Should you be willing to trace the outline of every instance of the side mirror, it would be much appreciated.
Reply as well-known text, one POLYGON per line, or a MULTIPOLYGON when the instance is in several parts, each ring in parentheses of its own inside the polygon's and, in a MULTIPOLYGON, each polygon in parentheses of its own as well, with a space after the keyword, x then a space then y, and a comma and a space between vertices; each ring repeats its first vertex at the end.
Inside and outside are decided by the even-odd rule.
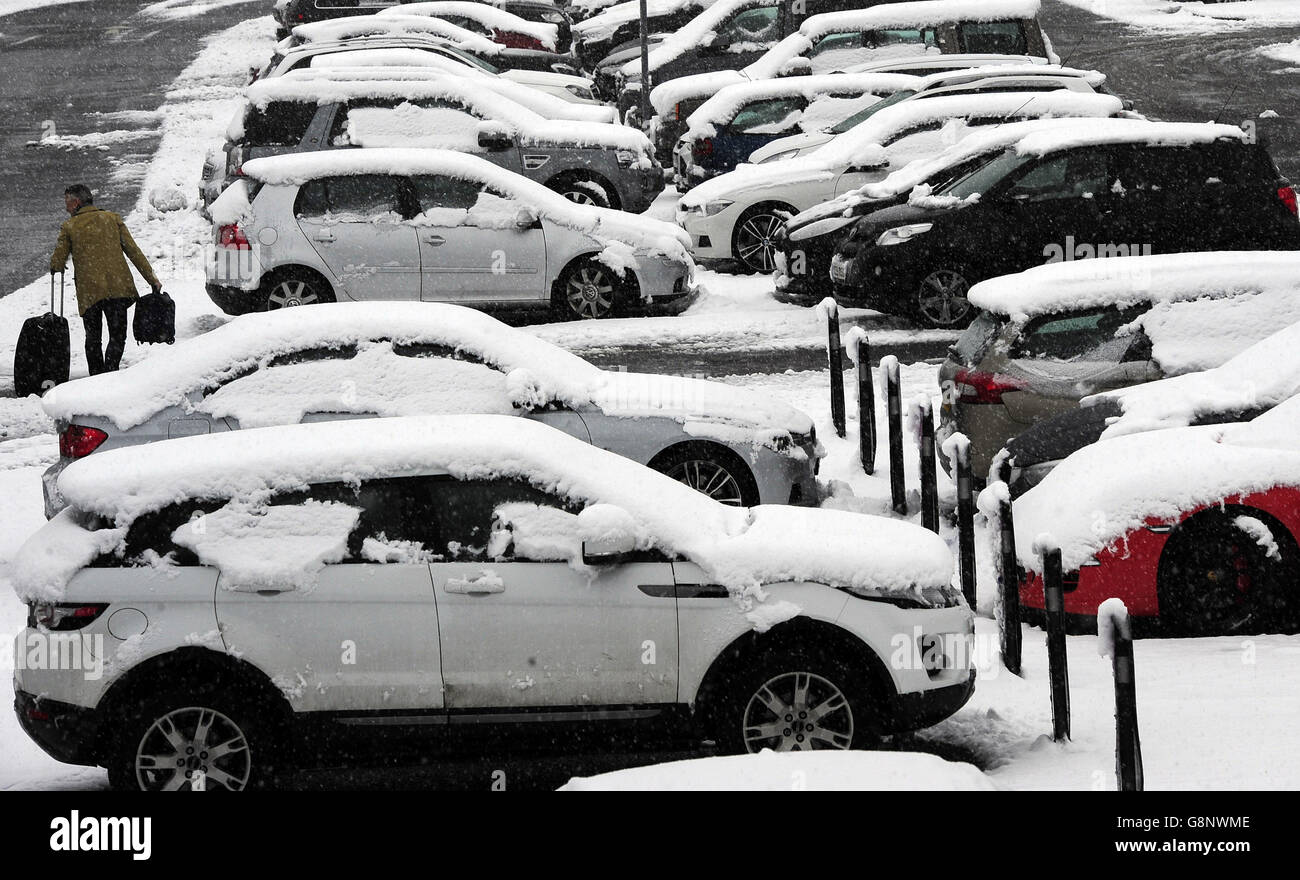
POLYGON ((492 123, 482 123, 477 129, 477 142, 479 147, 490 152, 498 152, 514 147, 514 140, 510 132, 500 125, 492 123))
POLYGON ((515 216, 515 226, 520 229, 531 229, 538 225, 539 218, 535 211, 530 207, 526 206, 522 206, 517 209, 515 216))
POLYGON ((811 61, 803 57, 796 57, 788 60, 782 65, 777 74, 779 78, 811 75, 813 71, 811 61))
POLYGON ((597 504, 583 510, 578 517, 580 533, 584 535, 582 546, 582 557, 584 565, 594 566, 619 564, 628 561, 636 551, 636 525, 631 515, 624 509, 613 505, 597 504))

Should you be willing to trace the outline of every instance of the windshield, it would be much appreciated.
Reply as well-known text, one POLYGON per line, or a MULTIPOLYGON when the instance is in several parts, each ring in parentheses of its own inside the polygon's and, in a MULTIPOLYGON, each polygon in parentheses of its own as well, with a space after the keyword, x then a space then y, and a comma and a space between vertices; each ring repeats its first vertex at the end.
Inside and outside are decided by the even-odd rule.
POLYGON ((487 62, 457 48, 449 46, 442 46, 439 50, 492 74, 500 74, 500 69, 487 62))
POLYGON ((826 130, 834 134, 842 134, 869 118, 880 110, 898 103, 915 94, 915 90, 903 90, 860 111, 826 130))
POLYGON ((941 189, 936 191, 936 195, 949 196, 960 199, 967 199, 974 195, 982 195, 995 186, 1018 168, 1030 161, 1033 157, 1022 156, 1010 149, 1003 152, 985 164, 941 189))

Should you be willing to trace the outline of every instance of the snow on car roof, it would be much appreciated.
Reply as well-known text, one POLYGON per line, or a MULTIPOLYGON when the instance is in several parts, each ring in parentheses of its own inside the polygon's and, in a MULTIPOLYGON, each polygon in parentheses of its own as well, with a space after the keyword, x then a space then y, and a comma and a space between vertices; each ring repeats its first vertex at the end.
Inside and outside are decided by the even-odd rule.
POLYGON ((732 171, 701 183, 681 198, 681 206, 697 205, 739 190, 785 186, 793 179, 817 179, 840 173, 847 166, 874 165, 886 161, 887 153, 881 142, 901 133, 948 120, 1041 117, 1103 118, 1122 110, 1122 102, 1114 96, 1058 90, 1047 92, 1015 92, 940 96, 918 100, 909 100, 884 109, 807 156, 755 165, 741 165, 732 171))
POLYGON ((138 517, 182 499, 197 498, 256 504, 274 493, 299 491, 313 484, 444 473, 460 479, 523 479, 541 489, 587 505, 613 505, 629 512, 639 547, 655 548, 697 563, 714 581, 751 600, 762 600, 760 585, 798 580, 906 595, 951 584, 952 555, 941 537, 908 522, 843 511, 771 505, 747 509, 724 506, 671 478, 537 422, 505 416, 463 415, 321 422, 223 433, 108 451, 76 461, 61 473, 59 489, 76 511, 107 517, 115 527, 72 537, 75 513, 66 511, 37 532, 15 556, 9 574, 20 596, 58 597, 70 576, 106 545, 120 545, 123 529, 138 517))
POLYGON ((517 33, 533 37, 546 48, 555 51, 557 43, 558 25, 541 22, 532 22, 505 10, 483 3, 464 0, 434 0, 430 2, 408 3, 380 10, 375 18, 394 17, 425 17, 436 18, 450 15, 466 17, 494 30, 517 33))
POLYGON ((1106 75, 1100 71, 1066 67, 1041 63, 1032 63, 1027 57, 1008 63, 934 72, 923 77, 920 85, 922 89, 950 85, 961 85, 992 78, 1026 78, 1030 83, 1044 78, 1059 77, 1078 78, 1094 88, 1104 85, 1107 79, 1106 75))
POLYGON ((1014 502, 1017 554, 1022 565, 1032 571, 1042 571, 1041 561, 1032 550, 1035 539, 1046 532, 1061 547, 1063 570, 1070 571, 1089 561, 1095 554, 1122 541, 1128 533, 1148 523, 1176 523, 1184 513, 1283 485, 1300 485, 1300 398, 1293 397, 1252 422, 1237 425, 1176 428, 1123 436, 1084 447, 1061 462, 1042 481, 1014 502))
MULTIPOLYGON (((250 369, 284 355, 307 350, 337 348, 386 339, 398 345, 435 345, 453 348, 508 375, 512 396, 526 395, 534 406, 558 401, 572 408, 594 406, 612 416, 662 415, 688 424, 709 422, 751 426, 751 434, 808 433, 813 425, 806 415, 777 398, 701 380, 606 371, 530 333, 510 327, 482 312, 447 303, 324 303, 296 312, 288 310, 239 317, 216 329, 155 354, 146 361, 120 371, 83 378, 51 389, 40 401, 50 418, 68 420, 91 415, 105 417, 124 430, 142 423, 167 406, 188 406, 189 395, 215 388, 250 369)), ((383 388, 358 391, 359 397, 383 397, 394 413, 407 414, 410 407, 383 388)))
POLYGON ((1023 322, 1037 316, 1107 306, 1125 307, 1148 303, 1183 301, 1252 293, 1274 293, 1279 298, 1300 286, 1300 252, 1218 252, 1110 257, 1102 260, 1077 259, 1037 266, 1024 271, 983 281, 971 288, 969 299, 977 308, 1023 322))
POLYGON ((1133 120, 1110 120, 1104 124, 1065 132, 1044 132, 1029 136, 1016 145, 1017 152, 1023 155, 1040 155, 1085 146, 1096 146, 1119 143, 1138 143, 1153 146, 1187 146, 1225 140, 1245 142, 1248 136, 1244 130, 1237 126, 1209 123, 1163 122, 1142 122, 1138 126, 1122 124, 1133 120))
POLYGON ((454 75, 416 80, 305 78, 278 77, 257 82, 246 88, 246 101, 261 110, 274 101, 314 102, 320 104, 351 101, 367 98, 405 98, 411 101, 440 99, 457 103, 474 110, 476 114, 507 127, 524 142, 535 144, 558 144, 628 150, 643 154, 651 153, 651 144, 643 132, 627 126, 605 123, 547 119, 494 89, 485 89, 478 80, 454 75))
POLYGON ((328 21, 299 26, 295 31, 321 27, 321 31, 308 31, 310 39, 288 49, 284 54, 302 53, 325 47, 340 45, 355 45, 359 47, 371 42, 396 41, 432 41, 450 43, 467 51, 491 55, 499 54, 505 47, 481 35, 441 19, 412 17, 424 24, 418 26, 412 22, 401 22, 395 29, 374 22, 380 21, 379 16, 364 16, 369 26, 363 33, 348 33, 362 28, 359 24, 345 27, 352 19, 341 19, 335 22, 328 21), (325 25, 336 25, 339 36, 324 29, 325 25))
POLYGON ((685 138, 710 137, 716 135, 716 126, 730 121, 746 104, 756 101, 787 97, 802 97, 810 100, 830 92, 872 94, 883 97, 904 89, 915 89, 921 84, 919 78, 901 74, 848 74, 838 73, 794 77, 739 83, 723 87, 688 117, 685 138))
MULTIPOLYGON (((962 21, 976 22, 1035 18, 1040 12, 1040 0, 922 0, 921 2, 887 3, 865 9, 826 13, 809 17, 796 33, 790 35, 744 69, 745 74, 755 79, 778 76, 786 62, 802 55, 820 39, 830 34, 858 32, 891 27, 922 27, 962 21)), ((882 47, 888 51, 899 47, 882 47)))
POLYGON ((280 78, 292 81, 402 81, 439 79, 449 74, 474 78, 473 85, 485 87, 529 109, 546 119, 571 119, 589 122, 614 123, 617 119, 616 108, 603 105, 575 103, 500 76, 425 52, 418 53, 440 63, 433 66, 401 66, 385 66, 382 56, 387 53, 408 51, 399 49, 376 49, 355 52, 356 59, 375 66, 331 66, 290 71, 280 78))
MULTIPOLYGON (((1300 323, 1295 323, 1255 343, 1220 365, 1204 370, 1163 379, 1084 398, 1083 405, 1091 405, 1106 399, 1119 403, 1122 414, 1105 428, 1103 439, 1166 428, 1186 426, 1202 416, 1246 412, 1273 407, 1300 393, 1300 323)), ((1300 277, 1294 280, 1294 295, 1300 299, 1300 277)))

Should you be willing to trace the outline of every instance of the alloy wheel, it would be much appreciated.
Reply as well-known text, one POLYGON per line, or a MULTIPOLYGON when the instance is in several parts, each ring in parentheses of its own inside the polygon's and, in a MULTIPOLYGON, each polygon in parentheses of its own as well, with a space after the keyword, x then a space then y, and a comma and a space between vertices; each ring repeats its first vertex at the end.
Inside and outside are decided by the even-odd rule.
POLYGON ((297 279, 287 279, 277 283, 272 289, 268 297, 268 305, 270 309, 286 308, 317 303, 320 299, 317 293, 307 282, 297 279))
POLYGON ((749 268, 762 272, 771 272, 774 266, 775 245, 774 239, 783 222, 781 218, 769 213, 750 216, 739 227, 736 234, 736 257, 749 268))
POLYGON ((759 687, 749 700, 742 719, 742 734, 747 752, 754 753, 768 747, 778 752, 807 750, 846 749, 851 747, 854 737, 854 717, 846 695, 828 679, 808 671, 798 671, 781 674, 770 679, 759 687))
POLYGON ((931 273, 921 281, 918 296, 918 307, 923 317, 932 324, 940 326, 950 326, 961 322, 967 317, 971 309, 967 296, 970 284, 960 272, 952 270, 942 269, 931 273))
POLYGON ((693 459, 676 463, 665 474, 723 504, 734 506, 743 506, 743 497, 740 484, 726 468, 716 462, 705 459, 693 459))
POLYGON ((613 308, 615 291, 607 272, 592 266, 583 266, 570 275, 566 284, 565 295, 566 301, 572 312, 581 318, 600 318, 609 314, 613 308))
POLYGON ((141 789, 150 790, 243 790, 247 787, 252 769, 250 751, 245 734, 237 724, 221 712, 205 707, 186 707, 171 711, 155 721, 141 739, 137 747, 134 762, 137 783, 141 789))

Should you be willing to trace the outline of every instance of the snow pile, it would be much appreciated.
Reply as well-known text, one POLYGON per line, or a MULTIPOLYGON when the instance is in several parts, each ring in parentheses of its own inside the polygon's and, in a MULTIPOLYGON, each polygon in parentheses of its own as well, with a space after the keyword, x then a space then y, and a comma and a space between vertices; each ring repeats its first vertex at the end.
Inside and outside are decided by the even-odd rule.
MULTIPOLYGON (((433 416, 403 419, 335 421, 215 434, 105 452, 73 462, 60 476, 59 489, 76 510, 103 515, 117 528, 112 534, 68 535, 79 527, 66 515, 55 519, 24 545, 13 582, 20 595, 56 595, 90 545, 96 550, 121 540, 121 530, 140 516, 183 498, 230 501, 230 515, 203 528, 209 539, 191 538, 195 547, 237 568, 240 578, 297 581, 299 570, 338 553, 342 518, 317 516, 313 540, 297 542, 299 520, 291 513, 272 523, 270 540, 292 541, 292 552, 230 554, 226 539, 246 529, 240 505, 262 505, 275 493, 300 491, 315 483, 346 483, 427 473, 446 473, 457 479, 522 479, 577 506, 612 505, 627 512, 644 544, 698 564, 714 582, 729 587, 747 612, 765 598, 762 585, 799 580, 889 595, 921 596, 923 591, 948 588, 953 558, 942 538, 910 523, 836 511, 769 506, 747 509, 727 507, 660 473, 529 420, 497 416, 433 416)), ((616 515, 596 513, 597 527, 620 528, 616 515)))
POLYGON ((1117 638, 1132 639, 1130 621, 1126 605, 1121 599, 1112 597, 1103 601, 1098 607, 1097 620, 1098 635, 1097 642, 1098 655, 1112 659, 1115 655, 1115 645, 1117 638))
POLYGON ((1190 373, 1084 398, 1083 404, 1088 405, 1105 398, 1117 400, 1123 414, 1106 428, 1103 438, 1187 425, 1202 416, 1270 408, 1300 393, 1300 325, 1299 321, 1257 342, 1222 364, 1203 371, 1190 373))
MULTIPOLYGON (((477 78, 449 75, 425 80, 344 80, 316 78, 279 77, 260 81, 247 88, 249 105, 263 111, 271 102, 290 101, 321 104, 343 103, 365 99, 403 98, 410 102, 425 101, 445 101, 463 108, 475 117, 495 122, 505 128, 524 145, 590 147, 627 150, 646 155, 652 151, 648 138, 638 130, 625 126, 569 119, 555 120, 548 119, 492 89, 485 89, 477 78)), ((233 124, 227 138, 238 142, 242 133, 242 119, 233 124)))
POLYGON ((1300 26, 1300 10, 1294 0, 1195 0, 1062 0, 1090 12, 1151 31, 1194 33, 1213 35, 1229 30, 1243 30, 1249 28, 1300 26))
POLYGON ((439 18, 409 15, 406 20, 397 19, 395 24, 387 24, 384 17, 374 15, 330 21, 315 22, 294 27, 289 52, 309 44, 327 45, 336 43, 361 48, 369 43, 390 40, 432 38, 477 55, 492 56, 501 52, 505 47, 483 36, 439 18))
POLYGON ((1251 422, 1226 427, 1208 426, 1164 430, 1124 436, 1085 447, 1067 458, 1014 504, 1017 552, 1022 566, 1037 572, 1042 564, 1031 548, 1035 535, 1049 530, 1062 548, 1063 571, 1075 570, 1105 548, 1121 545, 1126 534, 1148 523, 1176 523, 1187 513, 1237 497, 1245 497, 1283 485, 1300 485, 1300 397, 1294 397, 1251 422))
POLYGON ((126 536, 126 528, 89 529, 82 526, 78 512, 66 508, 43 526, 37 534, 23 543, 10 563, 8 574, 21 598, 39 601, 57 599, 74 575, 101 555, 113 552, 120 548, 126 536))
POLYGON ((430 2, 406 3, 380 10, 375 17, 427 17, 436 19, 443 16, 450 16, 467 18, 490 30, 520 34, 534 37, 546 50, 557 51, 558 25, 541 22, 534 22, 485 3, 462 0, 434 0, 430 2))
POLYGON ((1154 122, 1127 120, 1110 120, 1095 126, 1061 131, 1039 132, 1027 136, 1016 145, 1016 150, 1020 155, 1037 156, 1082 147, 1135 143, 1153 146, 1186 146, 1209 143, 1222 140, 1244 141, 1248 136, 1240 127, 1211 123, 1154 122))
POLYGON ((996 787, 972 764, 953 762, 926 753, 823 750, 785 754, 765 750, 757 754, 693 759, 620 770, 591 777, 574 777, 560 791, 993 791, 996 787))

